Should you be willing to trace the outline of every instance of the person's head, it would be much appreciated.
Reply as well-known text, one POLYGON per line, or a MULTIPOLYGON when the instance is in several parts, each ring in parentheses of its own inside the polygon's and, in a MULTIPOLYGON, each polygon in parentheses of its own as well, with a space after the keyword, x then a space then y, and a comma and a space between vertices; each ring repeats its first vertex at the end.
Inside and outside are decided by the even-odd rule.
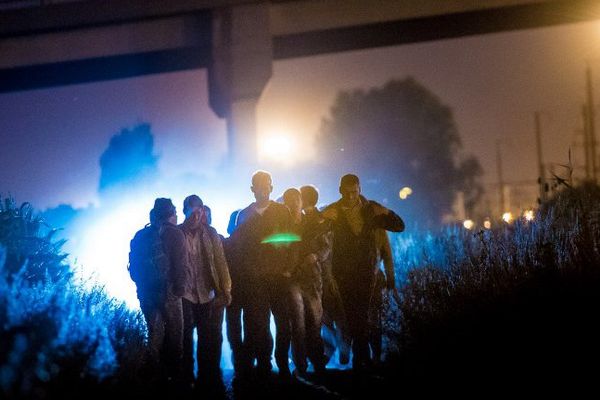
POLYGON ((283 201, 293 215, 297 215, 301 213, 302 209, 302 198, 301 193, 298 189, 294 188, 289 188, 284 192, 283 197, 283 201))
POLYGON ((272 180, 271 176, 268 172, 264 171, 256 171, 252 177, 252 183, 251 190, 253 193, 255 198, 258 203, 264 203, 268 201, 271 193, 273 189, 272 184, 272 180))
POLYGON ((318 201, 319 195, 318 190, 315 186, 311 185, 305 185, 300 188, 300 191, 302 199, 303 209, 307 209, 311 208, 316 207, 318 201))
POLYGON ((210 207, 209 207, 206 205, 204 205, 203 208, 204 212, 203 223, 208 225, 212 225, 212 216, 210 207))
POLYGON ((157 225, 161 225, 167 222, 174 224, 178 223, 177 222, 177 218, 176 209, 172 202, 170 198, 156 198, 154 204, 154 206, 151 212, 151 220, 155 221, 157 225))
POLYGON ((191 226, 196 226, 201 223, 203 217, 204 211, 204 206, 202 201, 200 197, 194 194, 185 198, 183 204, 183 211, 186 217, 186 223, 191 224, 191 226))
POLYGON ((339 191, 342 197, 342 202, 347 206, 351 207, 357 204, 359 200, 361 192, 360 183, 359 179, 356 175, 348 174, 341 177, 339 191))

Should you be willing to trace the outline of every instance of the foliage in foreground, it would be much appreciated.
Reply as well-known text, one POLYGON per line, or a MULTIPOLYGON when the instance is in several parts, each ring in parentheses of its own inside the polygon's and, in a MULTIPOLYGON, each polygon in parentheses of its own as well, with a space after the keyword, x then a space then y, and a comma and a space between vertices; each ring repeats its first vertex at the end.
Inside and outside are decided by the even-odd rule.
POLYGON ((394 249, 401 282, 401 301, 394 315, 400 320, 400 329, 391 334, 391 339, 399 348, 392 363, 409 381, 434 380, 451 381, 458 385, 484 381, 511 384, 518 380, 545 379, 584 379, 593 371, 584 366, 599 356, 597 312, 600 306, 600 187, 585 185, 574 189, 566 189, 540 208, 533 222, 520 221, 491 230, 473 232, 458 228, 447 228, 440 234, 418 233, 394 237, 394 249))
POLYGON ((46 398, 78 393, 83 388, 92 389, 109 388, 117 381, 128 381, 138 369, 143 352, 144 331, 141 317, 107 296, 101 288, 86 290, 76 283, 69 266, 64 262, 65 256, 60 250, 62 243, 53 241, 52 234, 39 218, 35 217, 28 203, 18 208, 11 199, 5 199, 0 208, 0 398, 46 398))
MULTIPOLYGON (((484 382, 507 385, 541 376, 546 380, 585 379, 596 371, 585 366, 599 356, 597 313, 600 303, 600 191, 596 185, 565 190, 541 207, 534 222, 519 221, 490 230, 475 232, 456 227, 435 234, 424 232, 403 233, 392 238, 401 292, 400 304, 389 309, 387 322, 388 373, 401 377, 404 385, 426 382, 451 382, 460 386, 484 382)), ((27 205, 18 208, 12 201, 3 201, 0 211, 0 398, 46 398, 87 393, 105 397, 111 393, 123 393, 139 387, 144 357, 144 326, 140 315, 111 299, 99 288, 86 291, 76 284, 57 242, 27 205)))

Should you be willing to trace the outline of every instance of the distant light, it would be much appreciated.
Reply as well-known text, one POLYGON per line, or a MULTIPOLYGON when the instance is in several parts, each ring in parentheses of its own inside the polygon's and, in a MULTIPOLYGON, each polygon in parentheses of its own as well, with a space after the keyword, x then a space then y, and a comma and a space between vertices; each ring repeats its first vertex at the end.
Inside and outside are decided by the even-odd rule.
POLYGON ((474 225, 475 225, 473 221, 474 220, 468 219, 463 222, 464 229, 465 228, 469 230, 473 229, 474 225))
POLYGON ((503 220, 507 223, 511 223, 513 219, 513 216, 511 212, 504 212, 502 216, 502 220, 503 220))
POLYGON ((283 133, 270 135, 262 139, 260 143, 260 151, 261 155, 272 160, 283 161, 290 161, 290 157, 292 156, 294 145, 294 141, 290 135, 283 133))
POLYGON ((535 216, 535 215, 533 210, 527 210, 523 213, 523 217, 524 217, 526 221, 530 221, 534 220, 535 216))
POLYGON ((404 200, 410 195, 413 193, 412 189, 409 187, 405 187, 400 190, 399 195, 400 199, 404 200))
POLYGON ((491 221, 487 220, 483 222, 485 223, 483 224, 485 229, 491 229, 491 221))

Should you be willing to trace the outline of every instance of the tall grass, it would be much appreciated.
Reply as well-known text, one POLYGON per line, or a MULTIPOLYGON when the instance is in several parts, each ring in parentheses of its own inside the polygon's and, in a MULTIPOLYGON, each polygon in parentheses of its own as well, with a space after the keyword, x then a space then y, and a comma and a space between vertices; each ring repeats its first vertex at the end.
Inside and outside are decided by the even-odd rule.
POLYGON ((538 210, 534 222, 519 220, 510 225, 502 224, 491 230, 471 231, 458 227, 448 227, 437 233, 410 233, 393 236, 395 257, 401 289, 401 301, 389 316, 397 321, 388 321, 388 325, 397 328, 388 331, 388 339, 396 344, 397 350, 393 355, 394 366, 411 380, 450 379, 454 381, 493 380, 529 376, 582 378, 592 371, 583 366, 583 361, 592 361, 600 352, 597 338, 600 301, 600 188, 593 185, 584 185, 575 189, 567 188, 538 210))
MULTIPOLYGON (((590 379, 599 369, 586 367, 586 362, 595 364, 600 355, 598 313, 600 307, 600 188, 591 184, 577 188, 564 190, 539 209, 533 222, 520 220, 511 225, 501 224, 490 230, 471 231, 458 227, 447 227, 437 232, 406 232, 392 237, 400 296, 399 304, 389 304, 385 325, 389 372, 395 376, 387 382, 406 384, 450 382, 461 385, 484 381, 499 384, 542 376, 547 380, 590 379)), ((53 232, 36 216, 28 204, 17 206, 12 200, 0 199, 0 398, 103 397, 152 389, 146 383, 150 373, 146 368, 145 327, 141 316, 106 295, 102 288, 84 290, 76 282, 61 250, 62 242, 53 240, 53 232)))
POLYGON ((124 305, 108 297, 101 287, 86 291, 75 283, 70 267, 65 262, 65 255, 61 251, 62 242, 52 240, 53 232, 34 213, 28 203, 19 207, 10 199, 0 201, 0 398, 52 398, 60 396, 107 392, 118 382, 132 382, 144 356, 144 326, 140 314, 129 311, 124 305))

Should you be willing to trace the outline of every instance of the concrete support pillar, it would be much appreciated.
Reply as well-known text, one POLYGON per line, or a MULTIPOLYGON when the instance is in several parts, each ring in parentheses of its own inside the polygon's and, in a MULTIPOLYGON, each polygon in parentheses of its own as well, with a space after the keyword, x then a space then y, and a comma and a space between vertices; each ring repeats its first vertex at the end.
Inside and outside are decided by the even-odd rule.
POLYGON ((257 158, 256 117, 256 106, 264 88, 272 74, 272 41, 269 29, 269 3, 265 3, 242 5, 214 10, 212 21, 212 60, 208 69, 209 87, 209 99, 211 107, 218 116, 227 119, 229 160, 234 164, 247 163, 255 165, 257 158))

